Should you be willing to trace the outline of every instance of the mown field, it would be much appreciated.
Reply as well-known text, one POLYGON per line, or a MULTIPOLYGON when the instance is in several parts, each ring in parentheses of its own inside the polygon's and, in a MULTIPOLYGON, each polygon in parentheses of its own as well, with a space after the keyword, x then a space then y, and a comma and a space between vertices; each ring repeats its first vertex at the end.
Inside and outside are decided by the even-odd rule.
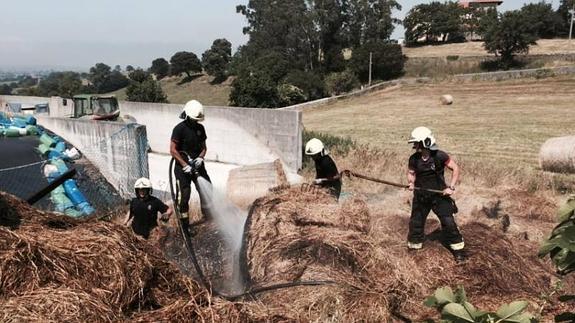
MULTIPOLYGON (((409 57, 442 57, 451 55, 466 56, 478 56, 489 55, 483 47, 483 42, 464 42, 466 43, 461 43, 442 45, 433 45, 409 48, 404 47, 404 53, 409 57)), ((532 54, 556 54, 575 53, 575 42, 564 39, 542 39, 537 42, 537 45, 531 47, 529 53, 532 54)))
POLYGON ((317 131, 339 136, 350 137, 357 142, 408 156, 412 148, 406 143, 411 130, 415 127, 425 125, 433 130, 442 148, 461 158, 486 161, 495 165, 502 164, 537 168, 539 147, 550 137, 570 135, 574 133, 575 76, 537 80, 533 79, 490 83, 480 82, 462 84, 452 83, 437 83, 403 86, 395 90, 375 92, 366 96, 339 101, 333 104, 304 111, 303 116, 306 130, 317 131), (439 99, 442 94, 451 94, 454 98, 454 105, 442 106, 439 99))

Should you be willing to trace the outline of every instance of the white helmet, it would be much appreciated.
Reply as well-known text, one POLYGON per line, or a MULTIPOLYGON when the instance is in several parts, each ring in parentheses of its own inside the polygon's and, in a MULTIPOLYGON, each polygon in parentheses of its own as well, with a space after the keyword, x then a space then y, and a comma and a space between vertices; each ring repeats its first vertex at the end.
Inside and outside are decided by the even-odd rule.
POLYGON ((306 143, 305 152, 306 155, 315 155, 319 153, 326 154, 326 152, 323 144, 319 139, 315 138, 313 138, 306 143))
POLYGON ((430 129, 422 126, 423 127, 418 127, 414 129, 411 133, 411 137, 408 141, 408 143, 411 143, 422 142, 424 148, 426 148, 432 150, 437 150, 436 141, 430 129))
POLYGON ((182 113, 184 120, 186 117, 193 120, 200 121, 204 120, 204 111, 203 106, 199 101, 195 100, 189 100, 185 105, 183 111, 183 115, 182 113))
POLYGON ((140 189, 149 189, 151 195, 152 188, 152 184, 150 180, 147 178, 143 177, 136 180, 134 187, 135 190, 140 189))

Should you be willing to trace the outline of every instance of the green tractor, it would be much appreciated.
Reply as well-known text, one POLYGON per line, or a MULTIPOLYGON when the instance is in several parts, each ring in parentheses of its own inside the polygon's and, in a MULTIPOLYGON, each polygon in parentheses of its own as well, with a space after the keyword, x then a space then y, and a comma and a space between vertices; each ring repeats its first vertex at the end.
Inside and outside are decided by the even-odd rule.
POLYGON ((87 118, 97 120, 116 121, 120 114, 118 101, 115 96, 98 95, 88 94, 83 94, 81 95, 75 95, 73 98, 74 105, 73 118, 87 118))

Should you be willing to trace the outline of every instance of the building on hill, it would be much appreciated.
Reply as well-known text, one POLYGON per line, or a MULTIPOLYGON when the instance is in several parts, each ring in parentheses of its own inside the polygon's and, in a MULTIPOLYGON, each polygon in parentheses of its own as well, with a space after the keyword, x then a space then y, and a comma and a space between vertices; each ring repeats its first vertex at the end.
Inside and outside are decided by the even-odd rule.
POLYGON ((486 10, 493 9, 497 10, 497 7, 503 3, 503 1, 501 0, 460 0, 459 3, 462 7, 467 8, 473 8, 471 9, 480 8, 486 10))

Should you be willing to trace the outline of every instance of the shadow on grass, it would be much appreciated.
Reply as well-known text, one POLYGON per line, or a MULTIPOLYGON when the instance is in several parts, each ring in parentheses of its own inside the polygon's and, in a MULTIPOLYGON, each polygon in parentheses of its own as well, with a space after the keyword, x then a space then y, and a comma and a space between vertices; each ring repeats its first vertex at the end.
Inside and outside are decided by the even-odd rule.
POLYGON ((182 80, 177 83, 177 85, 181 85, 192 82, 194 80, 204 75, 201 73, 196 73, 198 74, 189 75, 185 76, 182 80))

